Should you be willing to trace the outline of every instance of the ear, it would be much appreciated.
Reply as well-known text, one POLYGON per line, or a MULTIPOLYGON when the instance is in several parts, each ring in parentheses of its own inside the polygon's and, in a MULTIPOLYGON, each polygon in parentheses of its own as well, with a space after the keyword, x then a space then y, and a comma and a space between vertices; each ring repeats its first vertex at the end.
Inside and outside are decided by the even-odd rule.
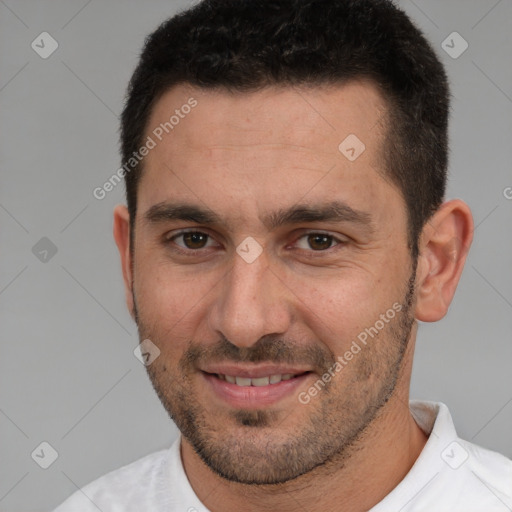
POLYGON ((130 219, 128 209, 123 205, 117 205, 114 210, 114 214, 113 235, 120 254, 122 271, 125 288, 125 292, 127 307, 133 319, 134 317, 134 311, 133 296, 132 255, 130 249, 130 219))
POLYGON ((433 322, 442 319, 446 314, 455 292, 473 237, 474 226, 471 212, 467 204, 457 199, 445 202, 427 222, 423 228, 419 243, 419 253, 416 283, 417 298, 415 312, 416 319, 426 322, 433 322))

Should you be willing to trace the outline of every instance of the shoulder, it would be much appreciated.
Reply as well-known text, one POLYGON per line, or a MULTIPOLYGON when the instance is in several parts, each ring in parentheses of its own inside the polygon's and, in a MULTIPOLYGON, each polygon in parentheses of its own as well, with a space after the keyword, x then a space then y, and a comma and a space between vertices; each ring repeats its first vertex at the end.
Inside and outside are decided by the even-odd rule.
POLYGON ((53 512, 96 512, 100 509, 105 512, 110 511, 138 510, 137 505, 145 504, 148 496, 154 496, 160 485, 169 450, 167 449, 152 453, 120 468, 110 472, 88 484, 77 491, 58 507, 53 512))
POLYGON ((487 487, 489 491, 494 490, 497 497, 502 497, 506 499, 508 506, 512 506, 512 460, 501 454, 464 440, 459 438, 457 441, 467 453, 466 472, 471 473, 475 479, 475 484, 479 481, 483 486, 487 487))
POLYGON ((459 438, 448 445, 441 453, 443 464, 423 495, 424 500, 433 506, 437 506, 437 510, 454 512, 458 511, 471 512, 497 512, 505 510, 512 510, 512 461, 505 456, 459 438))
POLYGON ((457 434, 449 411, 446 405, 440 402, 411 401, 411 411, 417 424, 429 437, 421 453, 409 472, 398 486, 376 506, 372 508, 372 512, 427 512, 499 512, 512 509, 512 461, 505 456, 462 439, 457 434))
POLYGON ((442 403, 425 403, 416 405, 416 411, 423 415, 424 425, 428 426, 433 422, 430 438, 419 460, 421 469, 431 480, 423 493, 421 501, 436 505, 438 510, 462 511, 466 512, 483 511, 490 512, 502 510, 504 506, 512 509, 512 460, 501 454, 460 438, 456 433, 452 418, 446 405, 442 403), (427 422, 428 410, 431 410, 431 420, 427 422))

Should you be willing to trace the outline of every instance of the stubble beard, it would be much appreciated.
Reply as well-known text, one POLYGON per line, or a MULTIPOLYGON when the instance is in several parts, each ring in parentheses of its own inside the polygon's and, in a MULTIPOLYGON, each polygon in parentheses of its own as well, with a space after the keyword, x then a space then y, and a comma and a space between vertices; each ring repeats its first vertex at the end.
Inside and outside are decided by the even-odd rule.
MULTIPOLYGON (((324 347, 315 346, 300 350, 280 339, 261 340, 251 348, 241 349, 225 340, 213 347, 203 347, 191 344, 180 359, 177 368, 158 359, 147 367, 149 378, 162 404, 183 435, 206 465, 218 475, 232 482, 251 485, 273 485, 288 482, 321 466, 343 467, 396 388, 414 321, 413 313, 415 264, 399 311, 384 330, 362 349, 339 375, 335 377, 306 406, 297 402, 297 407, 308 407, 312 411, 302 425, 279 429, 287 419, 282 410, 232 410, 222 421, 212 418, 193 391, 190 376, 196 371, 198 361, 215 357, 219 360, 246 361, 269 361, 285 363, 306 363, 323 370, 318 371, 319 377, 335 364, 335 355, 324 347)), ((148 329, 139 315, 134 296, 135 314, 141 340, 149 338, 159 347, 170 341, 160 339, 155 330, 148 329)))

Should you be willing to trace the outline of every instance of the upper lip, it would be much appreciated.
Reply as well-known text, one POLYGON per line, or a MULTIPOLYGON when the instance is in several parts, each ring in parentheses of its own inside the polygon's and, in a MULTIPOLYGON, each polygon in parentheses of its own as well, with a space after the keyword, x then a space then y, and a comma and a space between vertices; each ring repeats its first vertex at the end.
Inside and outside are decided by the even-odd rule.
POLYGON ((272 375, 278 375, 289 374, 296 375, 311 371, 311 368, 296 366, 289 366, 281 364, 270 364, 253 365, 230 363, 219 363, 206 366, 200 369, 204 372, 212 374, 218 374, 227 375, 235 377, 255 378, 264 377, 272 375))

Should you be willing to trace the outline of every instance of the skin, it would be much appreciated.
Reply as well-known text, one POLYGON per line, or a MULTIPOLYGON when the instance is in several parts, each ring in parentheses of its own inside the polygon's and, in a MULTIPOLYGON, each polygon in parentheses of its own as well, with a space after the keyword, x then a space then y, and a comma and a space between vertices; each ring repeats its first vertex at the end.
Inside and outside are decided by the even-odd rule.
POLYGON ((141 341, 149 337, 162 353, 147 369, 158 396, 183 433, 181 452, 185 471, 197 496, 213 512, 244 510, 327 510, 342 506, 347 511, 366 511, 381 500, 407 475, 428 439, 416 424, 407 406, 418 320, 432 322, 443 318, 453 297, 472 238, 473 227, 470 209, 461 200, 446 201, 425 225, 419 241, 420 255, 415 269, 407 243, 407 215, 402 194, 383 173, 381 152, 386 128, 386 103, 375 86, 364 81, 341 86, 300 89, 274 87, 251 93, 200 90, 184 85, 169 90, 154 106, 146 136, 192 96, 199 103, 146 157, 139 187, 133 254, 130 250, 129 215, 124 205, 114 211, 114 236, 120 252, 128 307, 138 324, 141 341), (216 394, 202 372, 214 363, 226 363, 245 369, 268 363, 299 365, 310 372, 292 392, 270 405, 246 407, 230 405, 216 394), (322 205, 337 200, 364 214, 367 224, 351 220, 294 222, 272 228, 263 221, 269 213, 299 204, 322 205), (341 371, 305 405, 298 401, 299 392, 307 391, 366 328, 373 326, 395 303, 403 307, 341 371), (216 213, 221 220, 213 225, 186 220, 147 220, 151 207, 172 201, 186 202, 216 213), (365 143, 365 151, 354 161, 349 161, 337 148, 350 133, 365 143), (235 250, 249 236, 259 243, 263 252, 249 264, 235 250), (188 227, 209 235, 189 247, 184 237, 170 238, 188 227), (333 236, 323 245, 307 234, 320 232, 333 236))

